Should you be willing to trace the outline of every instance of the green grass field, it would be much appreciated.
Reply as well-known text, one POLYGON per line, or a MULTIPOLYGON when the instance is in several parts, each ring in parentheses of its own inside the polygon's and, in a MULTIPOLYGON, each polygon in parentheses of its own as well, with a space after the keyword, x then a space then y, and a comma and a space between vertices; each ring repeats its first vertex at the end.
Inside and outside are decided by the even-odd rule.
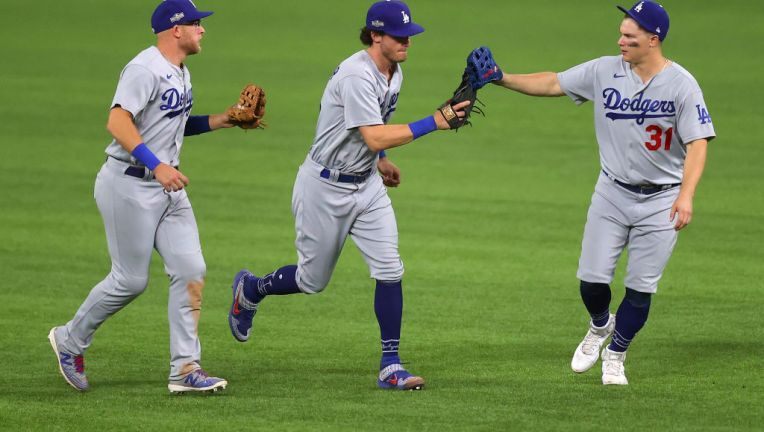
MULTIPOLYGON (((423 392, 383 392, 374 386, 379 344, 373 309, 373 284, 357 249, 349 241, 329 287, 320 295, 267 299, 256 318, 253 341, 239 345, 230 335, 226 321, 232 275, 244 265, 260 274, 296 260, 290 201, 294 176, 312 141, 319 99, 330 73, 339 62, 362 47, 356 39, 370 1, 196 1, 199 7, 217 12, 205 22, 204 52, 188 60, 193 76, 196 114, 222 111, 251 80, 267 88, 269 129, 262 131, 227 130, 186 140, 182 168, 192 181, 188 189, 199 224, 208 271, 201 331, 205 369, 229 380, 227 392, 210 397, 170 397, 165 386, 168 369, 167 280, 159 257, 154 258, 148 291, 100 328, 85 362, 93 391, 79 395, 60 378, 46 335, 50 327, 68 322, 91 288, 108 273, 110 262, 92 188, 109 137, 104 126, 119 72, 135 54, 153 42, 149 20, 155 1, 104 2, 4 1, 3 66, 0 70, 0 204, 0 266, 0 337, 4 366, 0 381, 0 430, 387 430, 672 430, 761 430, 764 411, 763 324, 764 200, 761 80, 764 10, 756 1, 664 0, 673 19, 665 53, 692 72, 701 84, 719 137, 711 143, 707 168, 696 197, 694 222, 683 232, 653 304, 650 321, 633 344, 627 362, 628 388, 602 387, 598 367, 583 376, 569 371, 570 357, 589 320, 580 301, 575 274, 586 211, 599 168, 590 104, 578 108, 568 99, 531 98, 492 87, 480 92, 488 114, 460 133, 436 133, 388 154, 403 170, 403 185, 390 193, 398 218, 401 251, 406 267, 402 356, 429 384, 423 392)), ((410 0, 413 18, 428 30, 413 40, 395 122, 410 122, 430 113, 455 88, 469 50, 483 44, 491 46, 503 69, 514 72, 557 71, 601 55, 616 54, 620 15, 612 2, 410 0)), ((614 284, 614 308, 624 292, 622 264, 614 284)))

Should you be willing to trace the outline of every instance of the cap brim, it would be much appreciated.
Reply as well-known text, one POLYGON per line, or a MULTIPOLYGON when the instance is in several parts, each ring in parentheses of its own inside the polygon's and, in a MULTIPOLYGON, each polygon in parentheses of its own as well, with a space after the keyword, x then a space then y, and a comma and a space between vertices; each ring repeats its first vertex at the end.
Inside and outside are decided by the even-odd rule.
POLYGON ((621 6, 617 6, 617 8, 623 12, 638 23, 642 28, 647 29, 647 28, 643 22, 635 15, 629 10, 624 8, 621 6))
POLYGON ((207 17, 213 14, 215 12, 209 11, 196 11, 198 12, 190 16, 187 16, 185 20, 186 22, 191 21, 199 20, 207 17))
POLYGON ((425 30, 423 27, 413 22, 411 22, 406 28, 399 31, 385 31, 386 34, 397 37, 409 37, 424 32, 425 30))

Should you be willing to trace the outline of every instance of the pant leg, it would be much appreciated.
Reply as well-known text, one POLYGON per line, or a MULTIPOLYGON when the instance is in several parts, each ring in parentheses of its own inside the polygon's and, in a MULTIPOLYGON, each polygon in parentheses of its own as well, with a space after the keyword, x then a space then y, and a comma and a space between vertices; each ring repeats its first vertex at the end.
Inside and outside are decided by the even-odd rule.
POLYGON ((148 283, 148 270, 154 243, 154 233, 161 217, 169 202, 160 185, 127 176, 123 174, 125 166, 110 158, 104 165, 97 176, 94 195, 104 223, 108 247, 112 265, 109 275, 93 288, 70 322, 59 329, 56 336, 63 348, 76 354, 81 354, 90 346, 94 332, 108 318, 123 308, 144 291, 148 283))
POLYGON ((404 269, 398 248, 398 235, 397 224, 392 204, 380 177, 376 175, 367 181, 360 190, 363 208, 351 228, 350 235, 363 256, 369 268, 371 278, 382 281, 399 281, 403 278, 404 269))
POLYGON ((660 279, 672 253, 678 236, 673 222, 669 219, 671 208, 679 193, 679 187, 640 199, 635 212, 636 221, 629 237, 629 259, 626 272, 625 285, 636 291, 648 293, 655 293, 660 279))
POLYGON ((299 170, 293 191, 292 208, 295 219, 296 238, 295 243, 298 255, 296 278, 297 284, 301 291, 309 294, 321 292, 328 284, 355 216, 354 207, 357 185, 337 183, 319 177, 320 166, 307 159, 299 170))
POLYGON ((185 189, 171 194, 172 202, 159 224, 156 234, 156 247, 163 259, 170 282, 168 304, 168 316, 170 332, 170 379, 175 379, 200 367, 201 355, 201 347, 198 335, 198 325, 201 313, 202 295, 205 281, 206 267, 202 253, 196 220, 185 189))
POLYGON ((595 189, 589 209, 582 242, 582 249, 577 276, 581 280, 593 283, 604 283, 608 284, 612 282, 617 262, 627 242, 630 221, 625 213, 629 205, 628 197, 623 194, 629 191, 622 190, 603 174, 601 174, 595 189))

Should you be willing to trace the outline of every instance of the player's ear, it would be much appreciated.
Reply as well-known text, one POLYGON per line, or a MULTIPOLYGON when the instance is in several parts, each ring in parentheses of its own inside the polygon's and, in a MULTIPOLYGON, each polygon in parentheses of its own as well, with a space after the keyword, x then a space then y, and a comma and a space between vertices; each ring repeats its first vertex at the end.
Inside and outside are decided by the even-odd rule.
POLYGON ((181 26, 177 25, 176 25, 172 28, 171 32, 173 33, 171 33, 175 39, 180 39, 182 35, 182 30, 181 26))
POLYGON ((370 32, 370 33, 373 43, 381 43, 384 33, 373 31, 370 32))

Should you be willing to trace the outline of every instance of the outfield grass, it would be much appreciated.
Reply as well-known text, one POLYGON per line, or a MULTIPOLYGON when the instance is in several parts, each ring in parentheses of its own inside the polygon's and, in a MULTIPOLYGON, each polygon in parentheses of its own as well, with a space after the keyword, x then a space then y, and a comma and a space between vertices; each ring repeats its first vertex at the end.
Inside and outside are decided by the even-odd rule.
MULTIPOLYGON (((489 115, 459 133, 436 133, 388 154, 403 170, 403 186, 390 192, 398 218, 402 256, 406 265, 403 357, 429 384, 424 392, 384 392, 375 388, 379 333, 372 309, 373 284, 357 250, 349 241, 330 286, 322 295, 266 299, 256 319, 253 340, 241 345, 230 336, 226 321, 231 276, 243 265, 261 273, 295 261, 291 190, 296 170, 311 143, 319 97, 334 66, 360 47, 356 38, 369 2, 329 0, 319 2, 197 1, 199 7, 217 12, 205 24, 204 53, 190 59, 197 114, 224 109, 248 80, 267 88, 269 130, 245 133, 232 130, 187 139, 182 163, 201 233, 208 271, 201 331, 205 368, 230 380, 227 392, 211 397, 170 397, 165 386, 168 369, 167 283, 160 260, 154 259, 148 291, 99 330, 86 360, 92 391, 79 395, 62 381, 46 338, 48 330, 69 320, 94 284, 107 275, 109 263, 101 221, 91 192, 109 137, 103 126, 120 69, 152 40, 148 23, 155 2, 41 1, 4 3, 5 21, 0 28, 5 60, 0 72, 2 156, 0 160, 0 264, 4 273, 0 297, 0 334, 4 365, 0 386, 0 430, 220 430, 224 429, 281 430, 762 430, 763 380, 762 284, 764 191, 760 75, 763 10, 756 1, 664 1, 673 19, 665 53, 691 71, 702 86, 719 138, 711 143, 707 169, 696 197, 694 222, 681 236, 652 308, 651 319, 630 350, 626 371, 632 384, 625 388, 603 388, 597 370, 578 376, 569 371, 570 356, 586 328, 587 317, 579 299, 575 273, 586 210, 599 169, 590 105, 577 108, 569 99, 533 99, 492 87, 480 92, 489 115)), ((395 122, 414 121, 432 110, 455 87, 467 52, 482 43, 491 46, 500 64, 508 71, 560 70, 597 56, 615 54, 619 14, 611 2, 410 0, 414 19, 428 30, 413 41, 395 122)), ((621 299, 622 265, 614 285, 614 299, 621 299)))

